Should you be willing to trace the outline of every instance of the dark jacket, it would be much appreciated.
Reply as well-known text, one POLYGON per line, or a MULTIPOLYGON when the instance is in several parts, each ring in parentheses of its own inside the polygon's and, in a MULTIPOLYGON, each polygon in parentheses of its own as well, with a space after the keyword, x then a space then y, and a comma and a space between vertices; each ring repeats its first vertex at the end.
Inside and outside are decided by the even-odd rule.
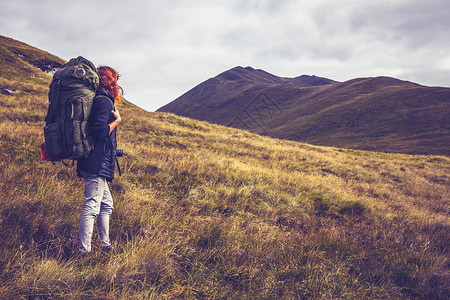
POLYGON ((112 113, 114 98, 107 92, 102 90, 98 90, 94 99, 92 108, 88 123, 90 131, 96 140, 94 148, 87 158, 78 159, 77 170, 79 176, 85 177, 89 175, 96 175, 104 177, 109 181, 114 180, 114 175, 117 143, 116 134, 116 128, 109 134, 110 129, 109 124, 115 120, 115 118, 112 113))

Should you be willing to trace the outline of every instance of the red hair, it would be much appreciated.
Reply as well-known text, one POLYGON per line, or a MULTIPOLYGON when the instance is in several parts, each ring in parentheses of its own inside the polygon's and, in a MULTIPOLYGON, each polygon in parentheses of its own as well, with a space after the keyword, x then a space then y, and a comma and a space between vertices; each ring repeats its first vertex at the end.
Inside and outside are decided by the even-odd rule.
POLYGON ((119 75, 117 71, 110 67, 106 66, 101 66, 97 68, 97 70, 99 74, 100 80, 99 88, 108 92, 114 97, 115 102, 120 103, 122 99, 123 89, 119 86, 117 82, 120 76, 119 75))

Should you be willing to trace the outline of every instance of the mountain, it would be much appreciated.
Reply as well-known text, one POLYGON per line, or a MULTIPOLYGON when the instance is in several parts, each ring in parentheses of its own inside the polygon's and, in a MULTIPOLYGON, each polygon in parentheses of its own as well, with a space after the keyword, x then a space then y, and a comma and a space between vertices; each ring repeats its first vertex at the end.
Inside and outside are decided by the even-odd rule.
POLYGON ((441 87, 428 87, 389 77, 359 78, 343 82, 336 82, 330 79, 304 75, 294 78, 278 77, 264 71, 251 68, 236 67, 205 81, 158 110, 223 125, 249 130, 256 133, 277 138, 306 142, 314 144, 377 151, 416 154, 437 154, 450 155, 450 89, 441 87))
POLYGON ((236 116, 236 112, 242 111, 258 97, 263 90, 269 87, 280 87, 280 94, 286 91, 288 96, 290 93, 289 89, 294 89, 308 86, 319 86, 335 82, 328 79, 312 76, 303 75, 296 78, 284 78, 278 77, 262 70, 256 70, 250 67, 236 67, 232 69, 224 72, 215 77, 205 81, 170 103, 158 109, 158 111, 171 112, 176 114, 223 125, 234 125, 231 119, 236 116))
POLYGON ((120 160, 122 174, 109 184, 114 200, 114 209, 111 220, 111 238, 114 248, 110 253, 103 253, 93 238, 93 253, 83 256, 77 253, 78 224, 83 204, 83 180, 77 177, 74 166, 47 162, 40 158, 39 147, 43 140, 43 125, 48 103, 47 92, 51 77, 13 49, 26 49, 28 57, 47 60, 48 64, 63 63, 61 59, 17 41, 13 47, 1 37, 0 87, 15 91, 0 97, 0 299, 447 299, 449 292, 448 237, 449 233, 448 190, 450 183, 450 157, 391 154, 325 147, 261 136, 247 131, 217 125, 167 113, 149 113, 127 101, 118 105, 123 120, 118 128, 118 142, 125 154, 120 160))
POLYGON ((43 78, 47 78, 44 73, 51 74, 56 69, 62 66, 66 62, 60 58, 49 53, 10 38, 0 35, 0 57, 2 58, 1 71, 2 89, 9 87, 11 88, 11 84, 15 84, 19 78, 21 82, 36 82, 35 78, 40 78, 36 81, 42 84, 43 78), (8 87, 8 80, 12 81, 8 87))

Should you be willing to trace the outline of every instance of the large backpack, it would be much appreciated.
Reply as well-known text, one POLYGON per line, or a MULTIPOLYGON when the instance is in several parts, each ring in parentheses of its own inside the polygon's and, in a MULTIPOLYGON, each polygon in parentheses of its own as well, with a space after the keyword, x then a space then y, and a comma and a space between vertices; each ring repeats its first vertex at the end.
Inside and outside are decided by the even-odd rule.
POLYGON ((70 159, 74 160, 88 156, 94 145, 94 139, 90 134, 87 123, 91 110, 94 97, 99 84, 99 75, 93 63, 80 56, 72 59, 53 75, 53 79, 50 85, 49 95, 49 105, 47 115, 45 119, 46 125, 44 128, 44 133, 45 141, 43 146, 46 151, 47 159, 52 161, 64 159, 70 159))

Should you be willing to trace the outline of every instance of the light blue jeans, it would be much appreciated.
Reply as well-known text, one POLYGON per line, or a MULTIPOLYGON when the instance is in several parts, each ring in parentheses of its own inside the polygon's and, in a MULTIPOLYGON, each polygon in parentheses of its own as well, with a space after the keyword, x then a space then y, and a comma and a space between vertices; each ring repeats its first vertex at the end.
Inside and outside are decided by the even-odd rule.
POLYGON ((91 243, 95 219, 97 219, 97 226, 100 243, 100 247, 110 247, 111 245, 109 237, 109 219, 113 209, 113 201, 106 179, 96 175, 85 178, 85 191, 84 196, 85 200, 82 211, 79 227, 79 251, 84 252, 91 252, 91 243))

